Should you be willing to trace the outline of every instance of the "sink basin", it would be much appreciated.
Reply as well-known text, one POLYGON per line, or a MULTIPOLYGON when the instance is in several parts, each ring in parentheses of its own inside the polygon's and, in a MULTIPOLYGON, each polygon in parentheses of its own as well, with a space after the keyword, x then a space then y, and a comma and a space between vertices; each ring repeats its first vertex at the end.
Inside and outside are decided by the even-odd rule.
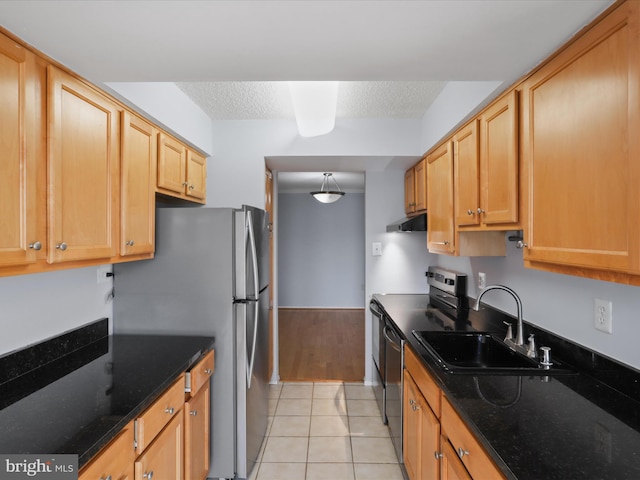
POLYGON ((449 332, 413 331, 412 333, 433 359, 446 371, 453 374, 469 374, 476 375, 480 374, 533 375, 545 375, 575 373, 572 369, 558 362, 552 358, 553 364, 548 370, 540 367, 536 359, 532 359, 512 350, 499 338, 490 333, 482 332, 449 332))

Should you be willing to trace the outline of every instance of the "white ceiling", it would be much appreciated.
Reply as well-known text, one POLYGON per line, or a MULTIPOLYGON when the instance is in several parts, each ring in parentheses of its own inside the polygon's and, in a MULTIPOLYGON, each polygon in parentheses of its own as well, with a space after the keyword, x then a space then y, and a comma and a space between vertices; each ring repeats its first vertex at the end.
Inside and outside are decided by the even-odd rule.
MULTIPOLYGON (((341 80, 338 118, 420 118, 445 84, 449 80, 467 81, 492 80, 511 82, 523 75, 611 4, 613 0, 181 0, 29 0, 1 0, 0 5, 0 25, 93 82, 173 81, 214 119, 293 118, 284 80, 341 80)), ((288 168, 311 169, 309 159, 300 158, 288 168)), ((315 163, 315 171, 328 170, 325 163, 315 163)))

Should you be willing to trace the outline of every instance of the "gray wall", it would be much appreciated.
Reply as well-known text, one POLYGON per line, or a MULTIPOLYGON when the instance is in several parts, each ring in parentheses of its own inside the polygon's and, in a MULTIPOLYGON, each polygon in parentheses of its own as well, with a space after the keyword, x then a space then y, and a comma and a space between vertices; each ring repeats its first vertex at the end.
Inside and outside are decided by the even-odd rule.
POLYGON ((307 193, 279 193, 278 198, 278 270, 279 290, 278 306, 284 307, 362 308, 364 304, 365 267, 364 262, 364 193, 348 193, 335 204, 321 204, 307 193))

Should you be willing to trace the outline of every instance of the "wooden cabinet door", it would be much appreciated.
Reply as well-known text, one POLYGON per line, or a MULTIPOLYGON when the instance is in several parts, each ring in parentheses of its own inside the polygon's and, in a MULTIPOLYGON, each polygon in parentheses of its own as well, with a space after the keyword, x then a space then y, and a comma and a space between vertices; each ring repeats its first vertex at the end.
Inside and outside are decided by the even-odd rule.
POLYGON ((203 156, 191 150, 187 150, 186 171, 186 179, 187 185, 186 192, 186 196, 200 200, 204 200, 206 197, 206 158, 203 156))
POLYGON ((446 438, 442 436, 441 441, 441 473, 440 480, 473 480, 453 449, 446 438))
POLYGON ((416 203, 415 202, 415 177, 414 168, 412 167, 405 172, 405 213, 408 215, 415 212, 416 203))
POLYGON ((198 392, 195 396, 185 403, 184 413, 185 419, 185 479, 192 480, 202 480, 206 478, 209 470, 210 442, 210 385, 208 381, 198 392))
POLYGON ((46 110, 37 101, 38 96, 37 88, 42 86, 36 70, 35 56, 7 37, 0 34, 0 116, 0 145, 2 145, 2 159, 0 163, 0 204, 2 208, 2 217, 0 221, 0 265, 21 265, 34 262, 37 258, 37 252, 45 243, 44 232, 37 231, 40 212, 37 203, 37 174, 36 170, 41 152, 39 144, 42 132, 36 131, 46 110))
POLYGON ((454 209, 453 186, 453 164, 452 143, 448 141, 432 153, 427 156, 427 169, 428 229, 427 235, 429 251, 437 253, 455 253, 454 236, 454 209))
POLYGON ((160 191, 163 189, 182 195, 185 193, 186 181, 186 149, 183 144, 161 132, 159 136, 158 153, 157 186, 160 191))
POLYGON ((137 116, 125 111, 123 114, 122 129, 121 195, 121 220, 120 255, 132 255, 144 253, 150 253, 154 252, 155 198, 155 182, 157 155, 157 130, 150 124, 137 116))
POLYGON ((133 427, 129 425, 103 450, 86 466, 82 470, 79 476, 79 480, 92 480, 105 479, 109 478, 113 480, 133 480, 134 476, 134 442, 133 427))
POLYGON ((481 143, 480 158, 481 206, 481 222, 487 224, 514 223, 518 221, 518 124, 517 93, 515 90, 486 109, 480 117, 481 143))
POLYGON ((168 424, 156 438, 153 442, 136 461, 134 466, 135 474, 135 480, 148 480, 152 478, 155 480, 183 480, 183 417, 182 412, 178 412, 168 424))
POLYGON ((426 185, 426 159, 424 159, 414 166, 414 182, 415 186, 414 190, 415 212, 427 210, 426 185))
POLYGON ((422 478, 422 461, 421 457, 422 449, 422 426, 421 417, 423 409, 423 403, 422 396, 410 375, 409 375, 405 369, 404 374, 403 411, 403 459, 408 476, 410 480, 418 480, 422 478))
POLYGON ((119 145, 119 110, 116 104, 86 84, 53 66, 48 66, 48 117, 49 121, 48 150, 49 195, 48 210, 49 224, 48 259, 49 263, 115 257, 118 225, 119 145))
POLYGON ((460 226, 478 225, 480 221, 479 204, 479 171, 478 130, 477 126, 478 122, 474 120, 453 136, 454 164, 456 224, 460 226))
POLYGON ((638 112, 640 101, 640 51, 637 31, 640 20, 640 3, 625 2, 528 79, 523 87, 524 157, 527 191, 527 218, 524 259, 528 261, 619 271, 640 272, 640 191, 638 187, 640 178, 640 119, 638 112))

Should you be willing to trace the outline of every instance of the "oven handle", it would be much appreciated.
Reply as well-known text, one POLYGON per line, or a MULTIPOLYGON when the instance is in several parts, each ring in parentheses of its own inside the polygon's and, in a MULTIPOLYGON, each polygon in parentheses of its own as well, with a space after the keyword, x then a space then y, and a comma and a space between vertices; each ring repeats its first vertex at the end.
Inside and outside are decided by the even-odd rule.
POLYGON ((377 308, 379 308, 377 302, 373 301, 370 301, 369 306, 370 311, 375 315, 378 317, 382 317, 383 313, 377 308))
MULTIPOLYGON (((388 332, 390 329, 388 325, 385 325, 384 329, 383 330, 383 334, 385 338, 391 345, 393 349, 399 352, 402 352, 402 348, 401 344, 397 344, 392 338, 391 339, 388 332)), ((397 337, 395 333, 393 334, 397 337)))

